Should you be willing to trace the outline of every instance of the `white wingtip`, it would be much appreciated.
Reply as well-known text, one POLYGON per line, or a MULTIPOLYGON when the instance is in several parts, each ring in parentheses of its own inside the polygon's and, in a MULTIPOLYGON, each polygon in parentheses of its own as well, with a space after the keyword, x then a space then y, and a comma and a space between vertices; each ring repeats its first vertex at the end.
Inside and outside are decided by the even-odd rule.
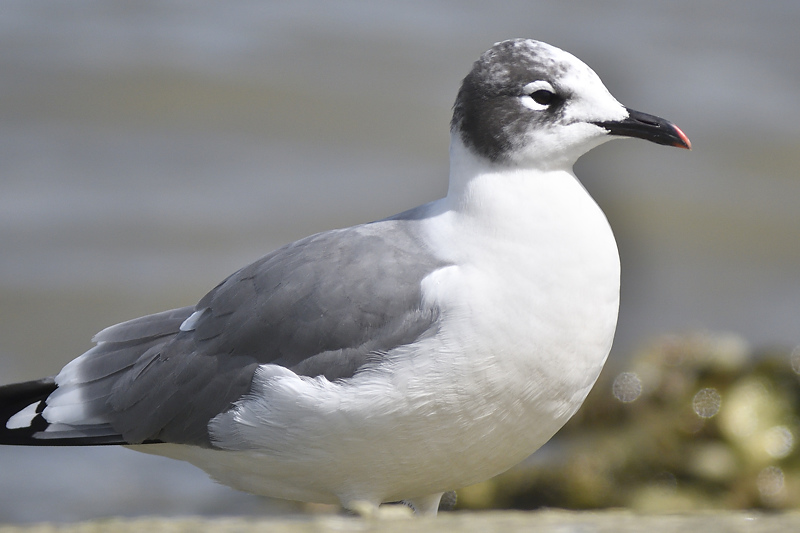
POLYGON ((33 420, 37 414, 37 409, 41 401, 38 401, 31 404, 8 419, 6 423, 6 428, 11 430, 31 427, 33 420))

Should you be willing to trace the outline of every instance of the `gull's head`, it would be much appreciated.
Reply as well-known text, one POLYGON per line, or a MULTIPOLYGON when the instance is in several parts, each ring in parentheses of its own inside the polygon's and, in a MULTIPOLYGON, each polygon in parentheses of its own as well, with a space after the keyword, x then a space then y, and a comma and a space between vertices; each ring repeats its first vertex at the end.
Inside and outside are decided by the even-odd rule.
POLYGON ((451 129, 454 142, 459 142, 475 156, 496 165, 550 169, 571 167, 580 156, 614 136, 638 137, 660 144, 690 148, 689 140, 677 126, 663 119, 626 108, 611 95, 595 72, 575 56, 545 43, 528 39, 515 39, 498 43, 480 57, 462 83, 454 107, 451 129))

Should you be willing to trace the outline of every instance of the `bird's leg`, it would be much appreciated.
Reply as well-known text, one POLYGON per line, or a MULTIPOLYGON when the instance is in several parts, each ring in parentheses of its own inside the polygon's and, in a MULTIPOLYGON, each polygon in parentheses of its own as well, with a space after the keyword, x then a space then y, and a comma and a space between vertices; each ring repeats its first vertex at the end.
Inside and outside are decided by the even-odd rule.
POLYGON ((452 511, 457 503, 457 495, 456 491, 452 490, 444 493, 440 501, 439 506, 439 511, 452 511))
POLYGON ((439 509, 440 501, 444 493, 436 493, 430 495, 406 500, 414 510, 417 515, 422 516, 436 516, 439 509))

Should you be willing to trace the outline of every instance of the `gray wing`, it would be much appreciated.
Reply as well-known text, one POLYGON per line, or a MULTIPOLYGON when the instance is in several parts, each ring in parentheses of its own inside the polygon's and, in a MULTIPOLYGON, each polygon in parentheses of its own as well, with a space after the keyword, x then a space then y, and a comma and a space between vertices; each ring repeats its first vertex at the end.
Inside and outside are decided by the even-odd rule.
MULTIPOLYGON (((339 379, 351 377, 367 362, 402 344, 409 344, 435 331, 435 311, 421 309, 420 280, 442 265, 415 237, 418 222, 411 217, 390 219, 356 227, 317 234, 277 250, 230 276, 205 296, 194 308, 183 308, 141 318, 110 327, 94 337, 99 344, 81 358, 62 388, 79 390, 87 421, 96 423, 95 432, 112 431, 129 443, 160 441, 210 446, 207 423, 248 391, 257 365, 270 363, 284 366, 299 374, 339 379)), ((60 396, 58 389, 51 397, 57 405, 60 396)))

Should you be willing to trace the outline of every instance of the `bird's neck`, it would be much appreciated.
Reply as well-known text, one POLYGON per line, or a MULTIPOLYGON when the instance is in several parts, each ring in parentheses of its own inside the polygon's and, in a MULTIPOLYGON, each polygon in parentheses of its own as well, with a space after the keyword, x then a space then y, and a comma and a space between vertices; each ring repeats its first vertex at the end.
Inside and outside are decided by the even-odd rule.
MULTIPOLYGON (((449 185, 446 201, 448 210, 481 223, 518 225, 521 220, 545 214, 555 208, 563 208, 563 202, 582 204, 587 200, 594 204, 572 172, 572 163, 566 162, 562 165, 541 168, 529 166, 518 166, 495 163, 475 154, 466 147, 455 134, 451 140, 449 185)), ((558 213, 553 214, 559 218, 558 213)))
POLYGON ((553 269, 581 271, 581 276, 598 257, 604 260, 597 275, 601 278, 618 276, 618 262, 614 238, 605 216, 574 175, 571 168, 547 169, 502 167, 475 156, 455 141, 451 149, 451 173, 448 194, 438 205, 447 229, 436 239, 453 241, 438 243, 442 250, 451 250, 464 261, 481 262, 494 257, 513 262, 528 273, 541 268, 543 276, 553 269))

